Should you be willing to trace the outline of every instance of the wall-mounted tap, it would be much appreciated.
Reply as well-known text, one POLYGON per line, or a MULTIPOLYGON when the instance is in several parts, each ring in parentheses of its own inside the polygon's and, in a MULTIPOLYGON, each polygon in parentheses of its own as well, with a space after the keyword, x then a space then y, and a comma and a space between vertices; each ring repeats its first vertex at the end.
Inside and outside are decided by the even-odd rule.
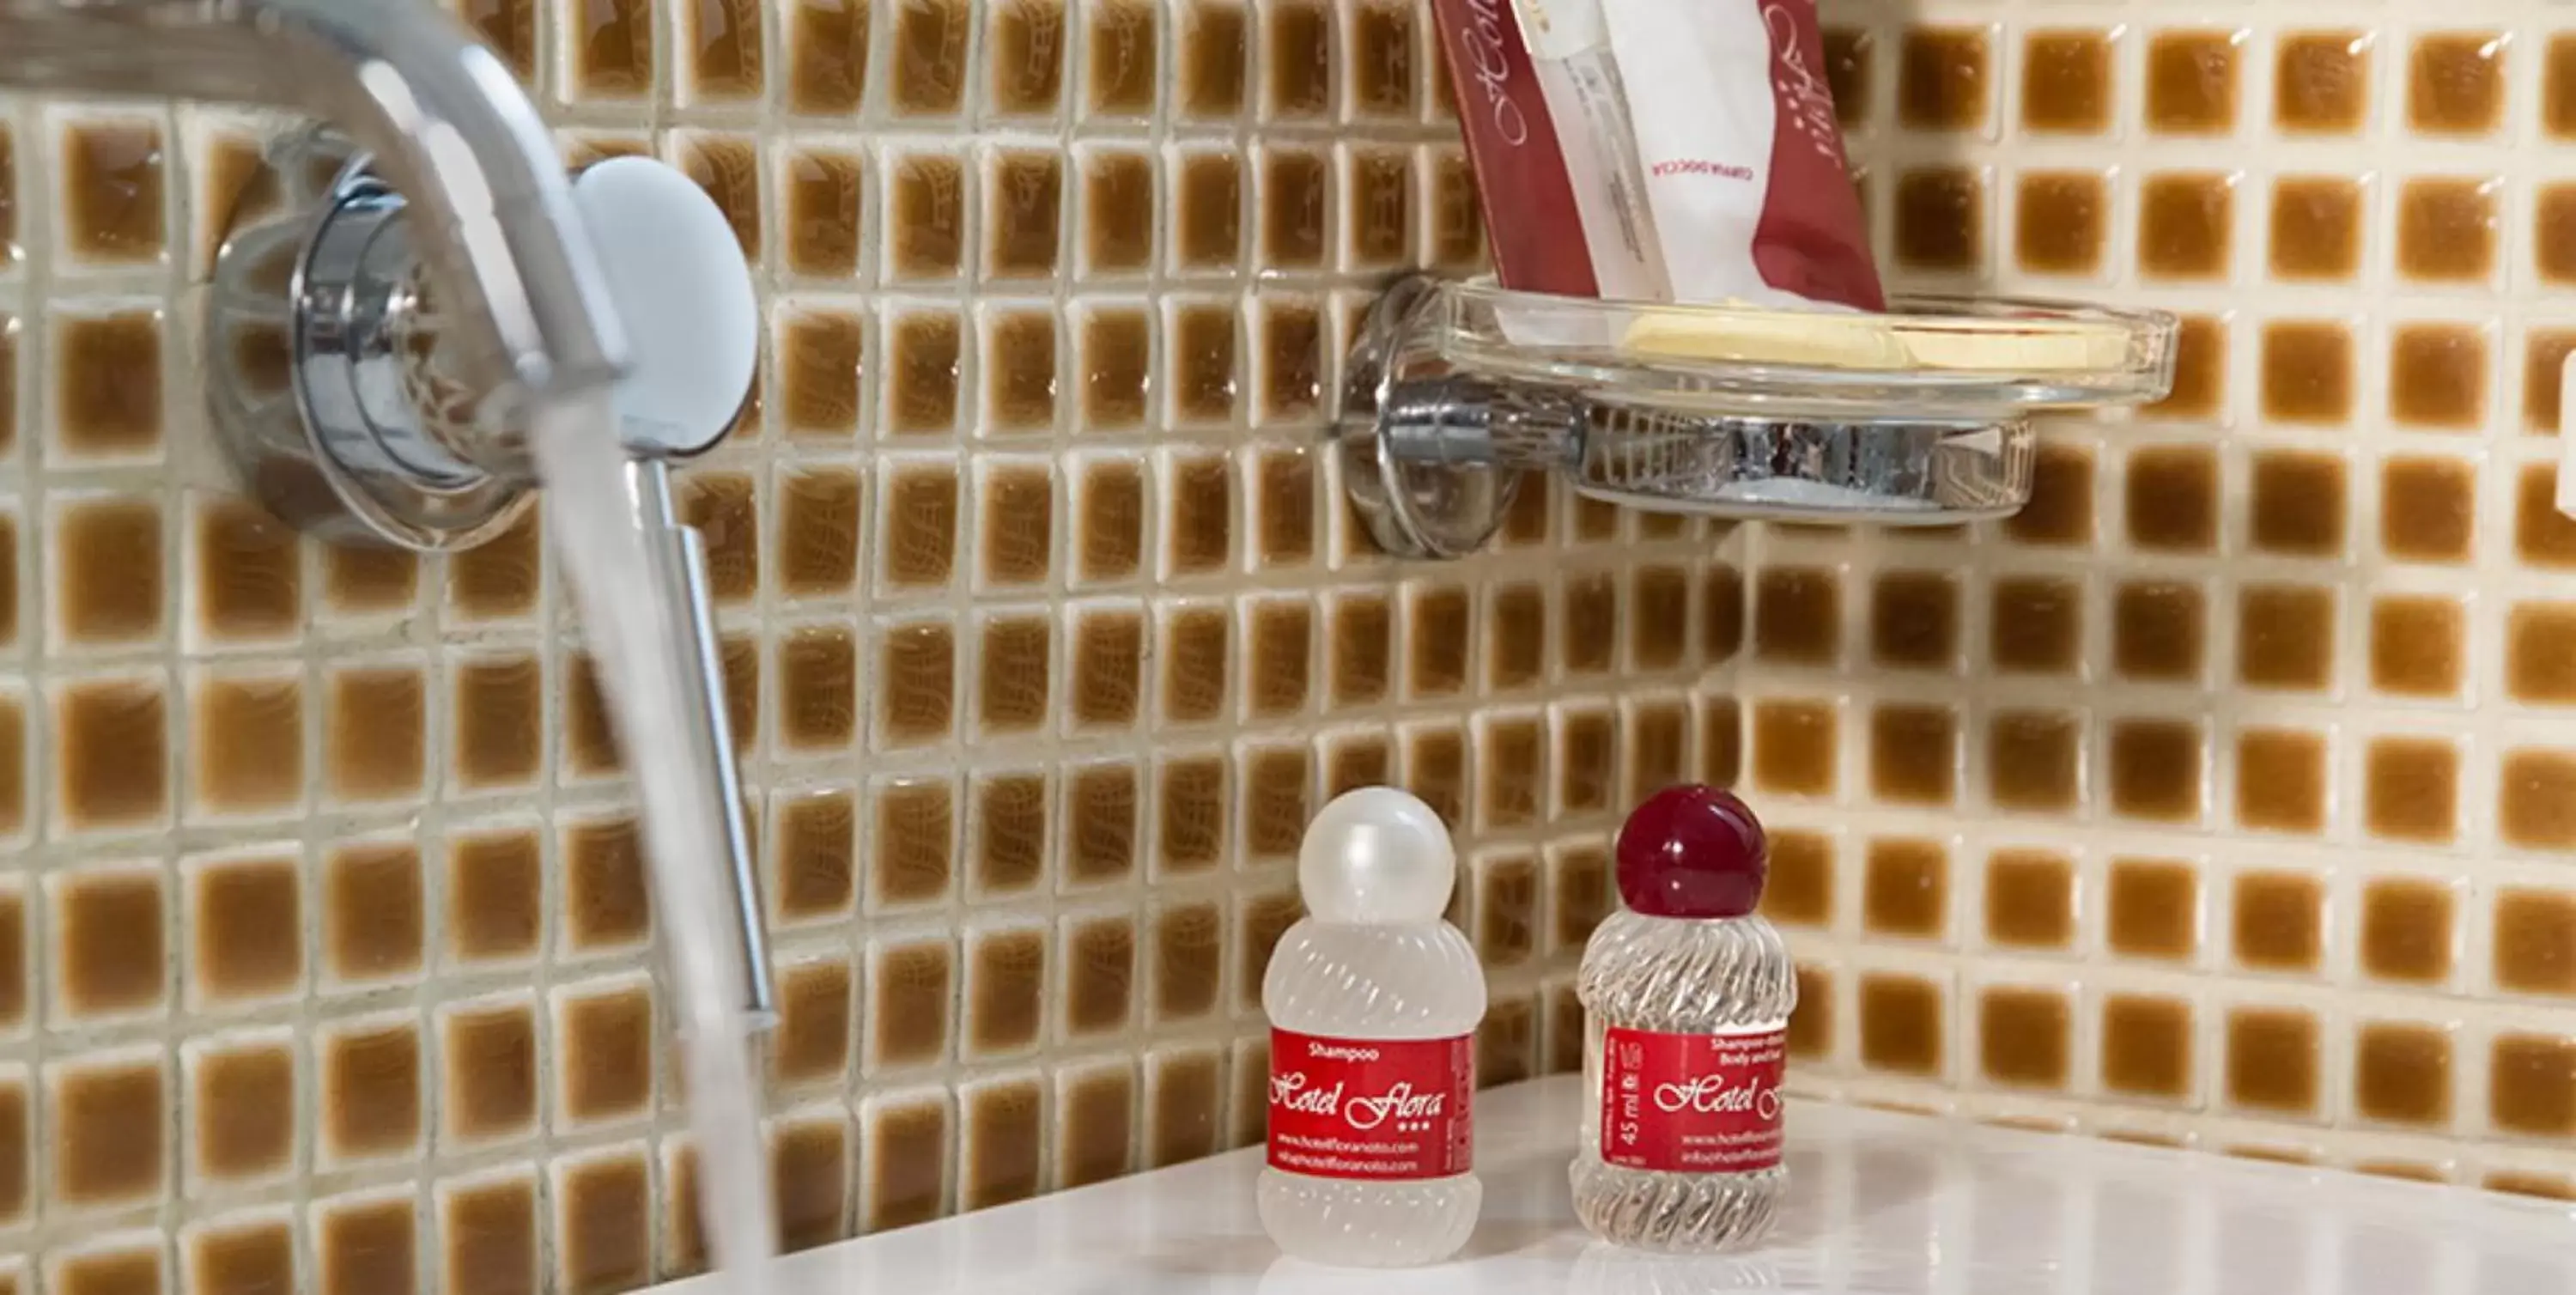
POLYGON ((205 293, 203 376, 212 420, 242 487, 280 517, 327 540, 439 552, 470 548, 511 525, 537 482, 527 434, 537 411, 614 388, 631 464, 626 484, 683 660, 695 767, 714 771, 708 794, 725 835, 749 1013, 763 1021, 771 1009, 762 924, 697 537, 673 517, 668 467, 719 442, 751 389, 759 326, 749 276, 721 212, 686 178, 636 159, 569 179, 545 123, 501 60, 425 0, 0 0, 0 87, 208 100, 298 110, 317 124, 282 134, 267 149, 279 193, 231 214, 205 293), (642 381, 627 374, 633 336, 651 341, 642 381))

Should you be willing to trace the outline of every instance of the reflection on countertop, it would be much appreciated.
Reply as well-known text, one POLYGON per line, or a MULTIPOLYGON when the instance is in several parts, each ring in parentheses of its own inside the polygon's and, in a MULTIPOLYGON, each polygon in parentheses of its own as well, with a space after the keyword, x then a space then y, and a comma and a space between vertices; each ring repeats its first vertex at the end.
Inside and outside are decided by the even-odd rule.
MULTIPOLYGON (((1481 1227, 1460 1260, 1431 1269, 1385 1272, 1322 1269, 1279 1258, 1252 1212, 1260 1151, 1241 1152, 808 1252, 782 1262, 777 1295, 930 1295, 934 1292, 1299 1295, 1362 1291, 1377 1295, 1657 1295, 1736 1289, 1882 1295, 2556 1295, 2576 1289, 2576 1210, 2561 1204, 1810 1102, 1794 1105, 1790 1121, 1791 1200, 1782 1229, 1765 1248, 1732 1257, 1666 1258, 1594 1245, 1571 1218, 1565 1170, 1581 1105, 1579 1076, 1558 1076, 1480 1095, 1477 1157, 1488 1190, 1481 1227)), ((666 1295, 719 1295, 717 1278, 664 1287, 666 1295)))

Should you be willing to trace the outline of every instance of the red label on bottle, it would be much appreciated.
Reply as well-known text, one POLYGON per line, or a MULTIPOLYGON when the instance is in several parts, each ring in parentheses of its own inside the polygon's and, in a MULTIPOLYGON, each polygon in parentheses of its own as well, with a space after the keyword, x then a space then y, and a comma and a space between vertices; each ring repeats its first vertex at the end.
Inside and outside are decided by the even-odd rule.
POLYGON ((1471 1037, 1418 1040, 1354 1040, 1312 1036, 1275 1028, 1272 1033, 1267 1149, 1270 1167, 1316 1177, 1382 1181, 1439 1178, 1468 1172, 1472 1166, 1471 1109, 1475 1075, 1471 1037))
POLYGON ((1753 1172, 1781 1163, 1785 1026, 1731 1034, 1670 1034, 1616 1027, 1606 1029, 1602 1062, 1601 1155, 1609 1165, 1651 1171, 1715 1173, 1753 1172))

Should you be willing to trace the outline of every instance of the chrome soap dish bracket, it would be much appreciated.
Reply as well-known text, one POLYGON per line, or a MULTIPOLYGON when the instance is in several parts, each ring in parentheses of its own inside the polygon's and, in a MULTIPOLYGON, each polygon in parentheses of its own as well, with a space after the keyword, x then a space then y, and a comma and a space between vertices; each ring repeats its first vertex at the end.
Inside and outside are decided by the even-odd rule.
POLYGON ((2170 391, 2178 326, 2173 316, 2041 301, 1900 297, 1885 315, 1599 301, 1514 292, 1490 284, 1412 276, 1396 281, 1367 314, 1347 362, 1335 430, 1347 492, 1376 543, 1400 557, 1459 558, 1479 551, 1500 527, 1524 472, 1559 472, 1579 494, 1642 510, 1756 520, 1920 526, 2007 517, 2030 500, 2037 436, 2034 413, 2148 404, 2170 391))

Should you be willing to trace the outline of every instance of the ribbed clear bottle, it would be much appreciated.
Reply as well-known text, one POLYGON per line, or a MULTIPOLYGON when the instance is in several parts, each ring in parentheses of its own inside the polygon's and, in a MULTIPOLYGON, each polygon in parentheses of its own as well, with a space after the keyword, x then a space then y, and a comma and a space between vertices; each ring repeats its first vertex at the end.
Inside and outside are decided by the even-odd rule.
POLYGON ((1734 796, 1698 786, 1662 792, 1633 813, 1618 842, 1618 881, 1625 907, 1600 923, 1587 946, 1576 983, 1586 1022, 1586 1107, 1570 1176, 1576 1217, 1597 1237, 1617 1245, 1666 1252, 1713 1252, 1750 1244, 1772 1229, 1788 1182, 1781 1161, 1781 1084, 1787 1019, 1797 1003, 1795 966, 1777 929, 1754 911, 1767 867, 1767 848, 1757 820, 1734 796))

